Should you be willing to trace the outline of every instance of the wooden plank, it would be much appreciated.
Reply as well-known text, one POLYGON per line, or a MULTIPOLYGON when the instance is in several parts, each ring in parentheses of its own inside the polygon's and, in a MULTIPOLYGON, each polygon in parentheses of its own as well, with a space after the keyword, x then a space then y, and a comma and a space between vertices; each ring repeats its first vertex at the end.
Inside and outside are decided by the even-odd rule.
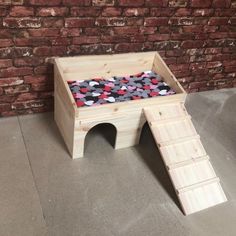
POLYGON ((152 70, 159 74, 163 77, 165 82, 171 86, 177 93, 186 93, 182 86, 181 85, 170 70, 165 63, 158 53, 156 53, 154 58, 152 70))
POLYGON ((198 187, 200 188, 195 188, 189 191, 179 194, 178 197, 179 198, 184 211, 185 215, 193 214, 194 213, 217 205, 227 201, 227 199, 221 186, 218 182, 213 182, 213 183, 206 185, 198 187))
POLYGON ((174 143, 171 145, 166 146, 162 146, 161 145, 160 150, 164 158, 166 165, 174 165, 180 162, 180 163, 186 161, 193 159, 196 159, 202 156, 206 156, 206 153, 204 148, 200 140, 199 135, 196 139, 192 139, 186 140, 183 142, 174 143))
POLYGON ((158 120, 156 120, 149 122, 150 125, 156 127, 154 126, 164 125, 170 123, 180 122, 182 121, 191 120, 191 116, 189 115, 182 115, 184 116, 179 116, 177 117, 164 119, 158 120))
POLYGON ((203 182, 209 179, 216 177, 216 175, 208 159, 200 162, 196 162, 190 165, 183 166, 179 168, 174 169, 170 169, 169 172, 170 175, 174 185, 176 189, 184 188, 198 183, 203 182))
POLYGON ((158 143, 162 145, 169 145, 173 143, 172 141, 176 140, 176 143, 177 142, 183 138, 187 138, 187 137, 191 138, 192 136, 196 135, 196 131, 191 121, 187 120, 177 120, 174 122, 157 125, 154 125, 154 123, 151 127, 152 129, 154 134, 157 138, 158 143))
POLYGON ((197 134, 192 134, 194 135, 188 136, 180 137, 176 139, 170 140, 164 142, 160 142, 158 143, 160 147, 173 145, 178 144, 182 144, 189 141, 189 140, 193 140, 200 139, 200 136, 197 134))

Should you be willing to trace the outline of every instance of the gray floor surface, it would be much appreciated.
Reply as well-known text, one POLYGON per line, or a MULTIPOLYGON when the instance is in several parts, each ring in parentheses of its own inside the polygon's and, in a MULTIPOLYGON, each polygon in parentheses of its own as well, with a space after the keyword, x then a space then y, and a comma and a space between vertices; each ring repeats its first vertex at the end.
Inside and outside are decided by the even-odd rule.
POLYGON ((216 172, 220 178, 224 190, 228 198, 228 202, 186 217, 182 213, 165 169, 149 128, 145 125, 142 132, 140 145, 126 149, 114 150, 112 146, 115 134, 114 130, 109 127, 99 126, 92 130, 86 137, 85 158, 71 161, 65 145, 53 120, 53 113, 38 114, 0 119, 0 236, 33 236, 37 235, 62 236, 158 236, 213 235, 236 236, 236 230, 236 89, 229 89, 188 95, 186 103, 187 109, 192 116, 194 124, 209 155, 216 172))

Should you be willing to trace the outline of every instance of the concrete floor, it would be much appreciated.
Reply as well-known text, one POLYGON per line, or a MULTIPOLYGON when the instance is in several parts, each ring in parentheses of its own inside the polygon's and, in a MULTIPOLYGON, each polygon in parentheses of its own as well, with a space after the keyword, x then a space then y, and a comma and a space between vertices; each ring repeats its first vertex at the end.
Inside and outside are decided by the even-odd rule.
POLYGON ((65 145, 53 120, 53 114, 50 113, 0 119, 0 236, 34 236, 38 235, 61 236, 156 236, 215 235, 236 236, 236 108, 236 89, 190 94, 185 105, 192 116, 194 124, 209 155, 229 201, 220 205, 186 217, 182 213, 150 131, 147 125, 143 129, 140 145, 135 147, 114 151, 110 143, 114 141, 114 130, 101 126, 92 130, 86 138, 86 148, 85 158, 72 161, 67 153, 65 145))

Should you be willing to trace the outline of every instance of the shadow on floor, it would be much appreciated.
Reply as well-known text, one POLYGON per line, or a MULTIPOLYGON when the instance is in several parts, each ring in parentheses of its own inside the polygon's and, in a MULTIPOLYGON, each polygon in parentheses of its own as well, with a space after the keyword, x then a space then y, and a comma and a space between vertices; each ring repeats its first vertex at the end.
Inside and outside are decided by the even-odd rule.
POLYGON ((150 129, 147 123, 145 123, 144 127, 143 127, 140 139, 140 144, 135 147, 137 151, 138 151, 144 162, 149 168, 158 181, 169 196, 175 203, 179 208, 182 212, 182 209, 177 196, 174 189, 168 174, 161 157, 161 155, 156 145, 154 140, 150 129))

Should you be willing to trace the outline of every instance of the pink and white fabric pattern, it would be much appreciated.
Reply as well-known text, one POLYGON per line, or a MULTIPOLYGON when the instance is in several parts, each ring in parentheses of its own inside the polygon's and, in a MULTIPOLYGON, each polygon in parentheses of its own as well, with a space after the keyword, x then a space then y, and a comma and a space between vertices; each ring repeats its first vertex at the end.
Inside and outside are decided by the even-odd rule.
POLYGON ((100 78, 96 78, 88 80, 68 81, 68 84, 74 98, 78 107, 100 105, 110 103, 141 99, 154 97, 159 96, 166 96, 170 95, 175 94, 175 91, 168 86, 163 80, 161 76, 151 71, 146 71, 141 73, 134 75, 123 77, 113 77, 109 79, 100 78))

